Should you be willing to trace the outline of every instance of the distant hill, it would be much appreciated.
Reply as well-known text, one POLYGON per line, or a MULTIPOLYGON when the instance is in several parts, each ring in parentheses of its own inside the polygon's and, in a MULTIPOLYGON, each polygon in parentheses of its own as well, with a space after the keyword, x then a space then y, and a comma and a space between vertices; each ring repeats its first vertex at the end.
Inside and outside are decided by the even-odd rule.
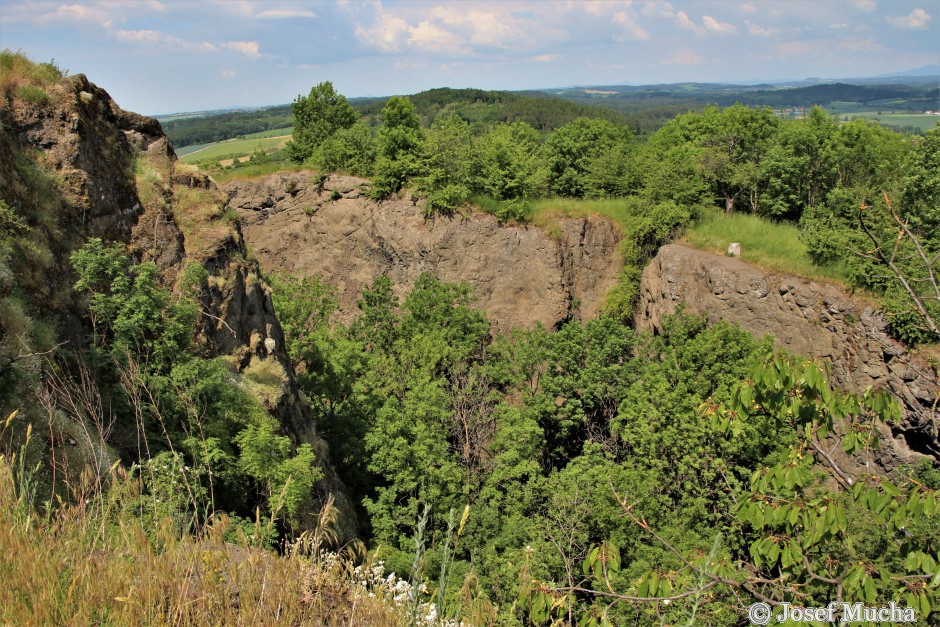
MULTIPOLYGON (((940 108, 940 89, 931 71, 940 72, 940 67, 931 64, 889 77, 856 79, 834 82, 817 79, 775 85, 767 83, 740 85, 720 83, 686 83, 651 85, 619 85, 577 86, 520 92, 441 88, 428 90, 410 96, 424 125, 428 126, 444 114, 455 113, 471 124, 523 121, 540 130, 551 130, 580 117, 599 118, 630 126, 641 134, 651 133, 679 114, 702 109, 709 105, 728 106, 737 102, 750 106, 769 106, 777 109, 819 106, 845 111, 846 102, 853 110, 890 108, 895 111, 912 112, 940 108)), ((215 142, 263 131, 290 128, 294 122, 289 104, 260 109, 163 116, 163 129, 177 147, 215 142)), ((379 114, 388 98, 350 98, 350 103, 362 116, 365 123, 374 127, 379 125, 379 114)))
POLYGON ((640 86, 607 86, 572 88, 549 91, 552 95, 584 104, 595 104, 630 114, 652 109, 680 112, 699 109, 708 105, 728 106, 737 102, 750 106, 769 106, 776 108, 821 106, 827 107, 834 102, 848 102, 877 107, 890 102, 895 108, 914 111, 937 107, 937 87, 929 84, 901 84, 897 83, 860 85, 837 82, 795 87, 775 87, 767 84, 740 86, 736 85, 691 83, 670 85, 640 86))
MULTIPOLYGON (((573 102, 538 92, 517 92, 440 88, 423 92, 410 96, 424 125, 428 126, 440 117, 454 112, 469 123, 525 122, 540 130, 551 130, 580 117, 602 118, 618 124, 628 124, 632 121, 622 113, 603 107, 573 102)), ((216 142, 257 132, 292 127, 293 117, 289 105, 281 105, 265 109, 228 112, 215 115, 169 119, 163 123, 164 130, 176 147, 216 142)), ((380 113, 388 98, 354 98, 349 101, 368 125, 378 126, 380 113)))
POLYGON ((258 132, 291 127, 293 123, 293 116, 289 105, 279 105, 268 108, 233 111, 213 114, 179 117, 161 120, 164 131, 175 147, 212 143, 240 136, 258 132))
MULTIPOLYGON (((580 117, 598 118, 621 124, 628 124, 631 120, 622 114, 605 107, 576 103, 541 92, 490 91, 477 89, 436 88, 409 96, 425 126, 429 126, 435 120, 449 113, 455 113, 469 123, 526 122, 538 130, 551 130, 580 117)), ((367 103, 353 103, 354 107, 361 113, 367 123, 378 125, 378 116, 387 99, 379 98, 367 103)))

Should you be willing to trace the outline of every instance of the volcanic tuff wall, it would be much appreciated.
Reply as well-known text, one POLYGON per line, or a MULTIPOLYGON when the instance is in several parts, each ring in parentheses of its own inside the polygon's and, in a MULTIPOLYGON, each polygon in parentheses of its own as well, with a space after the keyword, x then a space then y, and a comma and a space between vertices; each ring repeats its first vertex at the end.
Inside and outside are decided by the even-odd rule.
POLYGON ((238 224, 223 217, 226 197, 209 178, 179 163, 157 120, 124 111, 105 92, 79 73, 47 87, 48 100, 38 105, 11 99, 0 108, 0 195, 13 207, 32 202, 34 197, 46 193, 58 199, 55 204, 56 239, 48 243, 55 259, 42 290, 25 296, 57 317, 64 341, 77 346, 87 334, 80 321, 81 306, 70 288, 75 279, 68 261, 69 253, 93 237, 126 243, 131 254, 141 261, 153 261, 160 270, 163 283, 173 289, 177 276, 187 263, 198 263, 208 270, 209 279, 201 299, 202 312, 197 340, 209 356, 228 356, 240 372, 259 362, 274 360, 280 369, 280 389, 265 403, 293 437, 312 443, 325 478, 318 486, 323 494, 334 493, 343 515, 343 537, 354 538, 355 516, 344 495, 342 484, 327 461, 326 445, 317 435, 310 410, 301 399, 268 288, 261 278, 257 262, 250 260, 238 224), (25 155, 41 161, 55 190, 34 190, 15 161, 25 155), (142 194, 142 179, 150 179, 151 194, 142 194))
POLYGON ((355 316, 358 295, 378 277, 387 274, 398 297, 405 295, 421 272, 429 271, 446 281, 467 281, 473 285, 478 299, 476 306, 487 312, 497 331, 541 323, 550 328, 566 320, 596 317, 608 289, 616 284, 622 266, 618 252, 619 229, 604 218, 562 218, 554 234, 533 226, 500 226, 492 216, 478 213, 450 218, 424 218, 421 207, 405 199, 376 203, 361 196, 359 188, 366 180, 334 175, 318 186, 311 171, 274 174, 259 180, 230 182, 225 188, 230 196, 229 206, 238 210, 246 240, 266 272, 281 271, 303 276, 318 276, 337 288, 342 320, 355 316))
POLYGON ((889 390, 901 401, 904 412, 902 423, 896 428, 888 455, 897 460, 909 460, 918 453, 940 456, 937 434, 940 417, 938 410, 939 385, 936 371, 923 359, 906 351, 904 347, 885 333, 886 323, 877 311, 836 287, 792 276, 767 272, 736 259, 675 245, 662 247, 643 275, 640 299, 635 316, 636 328, 657 331, 665 315, 674 313, 681 304, 687 311, 705 313, 710 323, 727 319, 757 336, 772 335, 776 346, 797 354, 812 355, 832 361, 832 381, 844 389, 861 391, 868 387, 889 390))

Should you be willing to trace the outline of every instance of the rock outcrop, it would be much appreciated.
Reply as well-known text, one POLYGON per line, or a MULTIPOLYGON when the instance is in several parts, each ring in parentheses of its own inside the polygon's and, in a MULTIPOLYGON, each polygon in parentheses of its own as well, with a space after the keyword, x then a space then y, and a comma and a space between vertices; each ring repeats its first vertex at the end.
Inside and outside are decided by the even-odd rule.
POLYGON ((637 329, 657 331, 664 316, 675 312, 682 305, 687 312, 704 313, 710 323, 727 319, 757 336, 772 335, 777 348, 831 360, 833 383, 844 389, 860 391, 868 388, 889 390, 901 401, 904 414, 903 422, 895 428, 888 455, 896 460, 908 461, 919 453, 940 457, 938 400, 940 385, 934 368, 887 335, 885 321, 875 308, 837 287, 792 276, 767 272, 736 259, 671 244, 662 248, 643 274, 640 298, 634 318, 637 329))
POLYGON ((266 272, 287 272, 300 276, 317 276, 337 288, 340 320, 348 320, 356 314, 356 302, 362 290, 380 276, 388 275, 398 296, 405 295, 421 272, 431 272, 444 281, 466 281, 473 285, 478 299, 476 306, 487 312, 497 331, 541 323, 550 328, 567 320, 596 317, 608 289, 616 284, 621 266, 618 250, 619 229, 604 218, 561 218, 552 233, 532 226, 500 226, 493 216, 477 213, 449 218, 424 218, 421 205, 405 200, 374 202, 362 196, 359 188, 368 181, 336 175, 318 184, 313 172, 290 172, 253 180, 232 182, 225 186, 230 196, 229 206, 238 212, 245 238, 266 272))
POLYGON ((341 511, 344 540, 355 536, 355 514, 344 494, 344 487, 329 464, 327 447, 318 434, 310 411, 301 396, 269 292, 256 261, 250 259, 237 221, 224 214, 227 197, 207 176, 179 163, 157 120, 122 110, 107 93, 79 74, 45 86, 46 99, 36 104, 8 97, 0 112, 0 194, 14 209, 41 216, 48 226, 44 244, 51 256, 41 280, 19 282, 35 308, 44 308, 58 324, 63 342, 79 347, 89 331, 81 324, 81 307, 70 288, 75 281, 68 255, 92 237, 125 243, 136 260, 156 263, 165 287, 177 290, 185 268, 193 264, 203 266, 209 278, 200 288, 201 310, 197 339, 207 356, 228 356, 234 368, 250 381, 251 371, 279 372, 279 385, 262 399, 287 433, 313 445, 325 477, 319 486, 324 497, 332 492, 341 511))

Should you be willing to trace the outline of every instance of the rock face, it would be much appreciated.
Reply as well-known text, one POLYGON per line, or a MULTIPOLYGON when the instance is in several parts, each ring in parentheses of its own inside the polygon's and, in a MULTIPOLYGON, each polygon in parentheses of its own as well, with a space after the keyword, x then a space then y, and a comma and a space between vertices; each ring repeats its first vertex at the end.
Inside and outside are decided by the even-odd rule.
POLYGON ((379 276, 388 275, 398 296, 404 296, 420 273, 427 271, 448 282, 468 281, 475 287, 478 307, 487 312, 497 331, 541 323, 551 328, 566 320, 596 317, 608 289, 616 284, 621 264, 618 252, 619 231, 609 220, 598 218, 563 218, 552 237, 538 227, 500 226, 493 217, 485 214, 425 219, 421 207, 404 200, 374 202, 361 196, 359 188, 366 180, 336 175, 318 185, 312 172, 278 173, 263 179, 228 183, 229 206, 238 212, 244 236, 266 272, 281 271, 303 276, 316 276, 337 287, 341 319, 347 320, 355 315, 358 295, 379 276))
POLYGON ((662 248, 643 274, 640 299, 635 316, 637 329, 657 331, 664 316, 675 312, 681 304, 688 312, 705 313, 710 323, 727 319, 757 336, 772 335, 777 347, 795 353, 819 357, 832 361, 832 382, 844 389, 861 391, 868 387, 891 391, 901 402, 905 417, 896 430, 888 455, 904 461, 923 453, 940 458, 937 431, 940 421, 937 401, 940 390, 936 372, 923 360, 906 352, 903 346, 885 333, 885 322, 875 309, 860 302, 836 287, 791 276, 773 274, 736 259, 671 244, 662 248))
POLYGON ((0 103, 0 195, 13 208, 34 213, 43 212, 56 227, 49 229, 47 245, 53 257, 39 287, 20 279, 20 287, 37 308, 45 308, 59 323, 61 338, 78 347, 88 332, 81 321, 81 306, 70 290, 75 280, 68 255, 92 237, 125 243, 136 260, 155 262, 166 287, 178 290, 177 278, 190 263, 203 266, 209 278, 201 290, 201 313, 197 340, 206 356, 228 356, 236 370, 247 375, 262 362, 277 362, 281 387, 264 402, 286 432, 313 445, 325 478, 317 485, 323 497, 332 492, 340 509, 343 540, 355 537, 355 516, 342 484, 329 464, 327 447, 317 433, 310 409, 302 399, 269 291, 254 260, 250 260, 238 223, 223 215, 227 197, 207 176, 179 163, 157 120, 121 110, 105 91, 78 74, 46 87, 49 96, 44 103, 28 103, 12 98, 0 103))

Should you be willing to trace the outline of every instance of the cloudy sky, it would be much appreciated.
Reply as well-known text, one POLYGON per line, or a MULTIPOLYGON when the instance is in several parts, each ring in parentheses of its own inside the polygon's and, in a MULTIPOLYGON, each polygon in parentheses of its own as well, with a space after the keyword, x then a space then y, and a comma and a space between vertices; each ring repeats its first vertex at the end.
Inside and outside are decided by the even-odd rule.
POLYGON ((519 89, 575 85, 634 84, 691 81, 750 81, 869 76, 940 63, 940 0, 753 0, 742 2, 714 0, 632 1, 599 0, 327 1, 196 0, 0 0, 0 47, 23 50, 36 61, 54 60, 73 73, 82 72, 109 92, 124 108, 147 114, 285 103, 326 79, 347 96, 407 94, 438 86, 519 89))

